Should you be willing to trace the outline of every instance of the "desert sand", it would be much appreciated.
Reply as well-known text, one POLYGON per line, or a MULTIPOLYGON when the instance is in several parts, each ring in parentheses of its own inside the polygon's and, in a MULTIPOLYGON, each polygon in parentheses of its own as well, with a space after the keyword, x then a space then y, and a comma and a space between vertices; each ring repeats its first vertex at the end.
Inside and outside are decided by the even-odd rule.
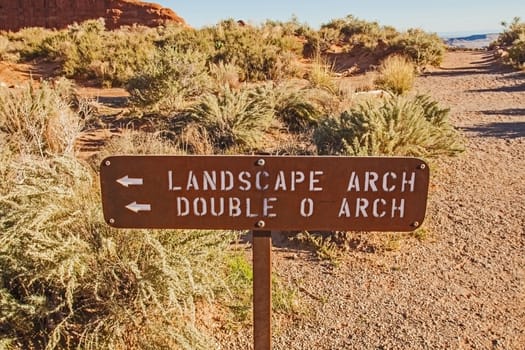
MULTIPOLYGON (((440 159, 431 164, 431 189, 424 231, 419 239, 410 235, 357 233, 349 235, 347 251, 336 264, 320 261, 310 251, 295 247, 275 235, 273 271, 290 285, 296 287, 305 312, 292 318, 281 315, 274 316, 274 349, 523 349, 525 342, 525 75, 500 65, 490 52, 457 51, 447 53, 441 68, 432 70, 417 79, 415 91, 429 93, 443 105, 451 107, 451 121, 463 132, 467 149, 460 157, 440 159)), ((246 349, 252 346, 250 332, 240 332, 220 339, 224 349, 246 349)))

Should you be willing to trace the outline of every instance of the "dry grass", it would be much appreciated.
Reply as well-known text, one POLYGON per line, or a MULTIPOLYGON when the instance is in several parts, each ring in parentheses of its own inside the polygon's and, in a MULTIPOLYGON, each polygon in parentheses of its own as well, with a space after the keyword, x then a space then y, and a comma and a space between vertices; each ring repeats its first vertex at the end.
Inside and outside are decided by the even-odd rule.
POLYGON ((74 149, 74 141, 80 131, 82 123, 79 117, 70 109, 71 86, 66 80, 58 80, 54 87, 46 81, 39 87, 35 87, 30 81, 19 88, 13 89, 0 88, 0 129, 4 131, 9 139, 9 145, 18 152, 26 154, 38 154, 43 157, 47 153, 59 154, 64 153, 72 153, 74 149))
POLYGON ((28 156, 11 158, 6 156, 0 167, 2 177, 0 197, 0 264, 2 272, 0 282, 0 307, 3 311, 0 324, 3 339, 12 339, 15 348, 25 349, 44 346, 49 349, 77 347, 88 349, 112 348, 117 349, 142 349, 148 347, 161 347, 187 349, 207 349, 215 347, 214 342, 195 326, 195 301, 210 303, 229 289, 223 281, 228 244, 236 235, 228 232, 153 231, 113 230, 103 223, 96 174, 80 162, 70 157, 53 157, 45 159, 28 156))
POLYGON ((334 81, 332 68, 319 54, 313 61, 308 75, 308 79, 312 87, 316 88, 323 89, 333 94, 337 94, 337 86, 334 81))
POLYGON ((411 90, 413 86, 415 78, 415 66, 407 58, 398 55, 394 55, 386 58, 381 64, 379 68, 379 74, 374 83, 380 88, 399 95, 404 94, 411 90))

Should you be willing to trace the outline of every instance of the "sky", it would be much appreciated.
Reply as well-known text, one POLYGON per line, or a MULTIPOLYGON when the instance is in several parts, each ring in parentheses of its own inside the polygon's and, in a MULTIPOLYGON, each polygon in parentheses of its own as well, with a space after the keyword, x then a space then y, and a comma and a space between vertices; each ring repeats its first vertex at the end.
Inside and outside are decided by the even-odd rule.
POLYGON ((503 21, 510 22, 514 17, 518 16, 525 20, 525 0, 441 0, 437 1, 411 0, 316 0, 266 0, 250 1, 235 0, 231 1, 221 0, 145 0, 149 2, 156 2, 175 11, 179 16, 183 17, 190 26, 197 28, 208 25, 213 25, 223 19, 233 18, 237 20, 241 19, 249 23, 258 24, 268 19, 287 21, 295 15, 301 23, 306 23, 315 28, 335 18, 342 18, 350 14, 362 19, 378 22, 382 25, 390 25, 402 30, 415 27, 445 35, 463 33, 467 34, 478 33, 499 32, 503 27, 499 24, 503 21))

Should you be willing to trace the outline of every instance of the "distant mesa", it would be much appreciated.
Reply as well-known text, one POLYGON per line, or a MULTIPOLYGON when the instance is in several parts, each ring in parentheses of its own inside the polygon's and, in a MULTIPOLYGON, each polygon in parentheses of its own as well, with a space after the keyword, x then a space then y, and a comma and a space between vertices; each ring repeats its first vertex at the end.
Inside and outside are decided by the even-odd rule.
POLYGON ((165 8, 157 4, 131 0, 4 0, 0 0, 0 30, 17 31, 26 27, 40 27, 62 29, 75 22, 80 22, 90 19, 104 18, 107 29, 115 29, 125 25, 139 24, 152 27, 169 23, 176 23, 186 25, 185 21, 169 8, 165 8))
POLYGON ((498 34, 492 33, 487 34, 476 34, 468 36, 450 38, 446 39, 446 44, 451 47, 471 49, 480 49, 488 47, 491 43, 497 39, 498 34))

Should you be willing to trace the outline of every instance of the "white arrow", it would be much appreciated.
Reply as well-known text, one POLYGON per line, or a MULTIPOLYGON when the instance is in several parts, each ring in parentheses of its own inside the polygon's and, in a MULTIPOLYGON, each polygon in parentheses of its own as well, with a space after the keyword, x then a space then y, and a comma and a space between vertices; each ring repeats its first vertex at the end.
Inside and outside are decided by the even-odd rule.
POLYGON ((127 175, 117 180, 116 181, 120 184, 126 187, 128 187, 131 185, 143 185, 143 179, 141 178, 131 178, 127 175))
POLYGON ((151 205, 149 204, 137 204, 136 200, 135 202, 131 203, 126 206, 126 208, 136 213, 140 212, 141 211, 151 211, 151 205))

